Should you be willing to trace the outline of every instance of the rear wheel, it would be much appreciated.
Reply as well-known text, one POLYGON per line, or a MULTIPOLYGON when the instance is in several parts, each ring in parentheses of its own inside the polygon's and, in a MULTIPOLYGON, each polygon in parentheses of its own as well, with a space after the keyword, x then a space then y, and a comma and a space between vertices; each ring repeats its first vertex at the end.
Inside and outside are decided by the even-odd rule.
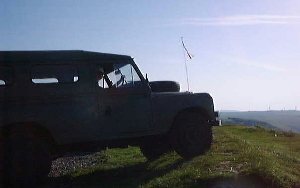
POLYGON ((205 153, 210 147, 212 142, 212 128, 209 124, 207 120, 200 114, 195 112, 188 112, 180 115, 176 119, 174 127, 171 134, 171 140, 172 146, 177 153, 184 158, 188 159, 205 153))
POLYGON ((36 185, 41 179, 46 177, 50 171, 51 167, 51 160, 50 155, 45 146, 43 142, 34 138, 18 133, 10 135, 5 141, 4 153, 5 152, 3 159, 4 161, 3 169, 4 173, 2 175, 5 181, 4 184, 9 184, 13 186, 26 185, 36 185))

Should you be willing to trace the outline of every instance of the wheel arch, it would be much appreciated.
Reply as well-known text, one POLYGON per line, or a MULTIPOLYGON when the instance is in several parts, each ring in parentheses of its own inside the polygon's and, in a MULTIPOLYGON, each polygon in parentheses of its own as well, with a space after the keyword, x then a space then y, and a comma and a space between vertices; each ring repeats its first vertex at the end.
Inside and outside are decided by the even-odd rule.
POLYGON ((170 133, 173 130, 177 120, 178 120, 178 118, 186 113, 195 113, 193 112, 201 114, 207 121, 210 119, 209 113, 204 109, 200 107, 196 106, 193 107, 189 107, 181 110, 177 113, 176 113, 175 117, 174 117, 170 128, 169 131, 170 133))
POLYGON ((209 113, 204 108, 197 106, 193 106, 195 107, 190 107, 180 110, 176 115, 174 119, 174 120, 181 115, 185 113, 191 113, 195 112, 201 114, 205 119, 209 120, 210 118, 209 113))
POLYGON ((8 138, 11 134, 23 134, 31 138, 38 139, 46 143, 49 150, 51 154, 56 152, 57 145, 52 135, 49 130, 37 122, 15 122, 13 123, 7 124, 1 127, 0 130, 0 136, 3 140, 4 139, 8 138))

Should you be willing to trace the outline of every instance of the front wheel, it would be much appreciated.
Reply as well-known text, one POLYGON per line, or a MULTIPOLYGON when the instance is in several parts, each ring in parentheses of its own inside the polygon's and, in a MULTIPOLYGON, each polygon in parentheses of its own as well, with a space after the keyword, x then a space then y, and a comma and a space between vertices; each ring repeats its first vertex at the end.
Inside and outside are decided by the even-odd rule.
POLYGON ((176 120, 171 135, 171 140, 172 146, 177 153, 184 158, 188 159, 205 153, 208 149, 209 151, 212 141, 212 128, 207 121, 201 114, 194 112, 180 114, 176 120))
POLYGON ((148 160, 152 161, 157 159, 162 155, 171 151, 171 148, 167 138, 167 136, 164 138, 154 138, 150 140, 148 140, 139 146, 142 153, 147 159, 148 160))

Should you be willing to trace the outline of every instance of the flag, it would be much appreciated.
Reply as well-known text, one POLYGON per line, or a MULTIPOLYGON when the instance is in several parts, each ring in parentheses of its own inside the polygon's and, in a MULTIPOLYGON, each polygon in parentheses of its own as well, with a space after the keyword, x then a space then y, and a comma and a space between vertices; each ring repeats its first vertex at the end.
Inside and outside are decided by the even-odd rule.
POLYGON ((190 58, 188 59, 192 59, 193 56, 190 54, 185 45, 183 39, 183 37, 181 37, 181 41, 184 49, 187 54, 187 56, 190 58))

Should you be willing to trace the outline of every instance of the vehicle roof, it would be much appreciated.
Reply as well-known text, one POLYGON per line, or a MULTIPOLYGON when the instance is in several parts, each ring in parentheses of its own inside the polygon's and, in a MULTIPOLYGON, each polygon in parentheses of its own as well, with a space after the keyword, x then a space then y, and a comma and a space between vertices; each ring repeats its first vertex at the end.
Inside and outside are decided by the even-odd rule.
POLYGON ((111 59, 131 59, 131 57, 126 55, 122 55, 105 53, 86 51, 80 50, 46 50, 42 51, 0 51, 0 64, 5 64, 9 62, 24 62, 22 63, 30 62, 41 63, 45 62, 46 63, 53 62, 58 61, 56 62, 66 61, 70 62, 71 61, 90 60, 111 59))

